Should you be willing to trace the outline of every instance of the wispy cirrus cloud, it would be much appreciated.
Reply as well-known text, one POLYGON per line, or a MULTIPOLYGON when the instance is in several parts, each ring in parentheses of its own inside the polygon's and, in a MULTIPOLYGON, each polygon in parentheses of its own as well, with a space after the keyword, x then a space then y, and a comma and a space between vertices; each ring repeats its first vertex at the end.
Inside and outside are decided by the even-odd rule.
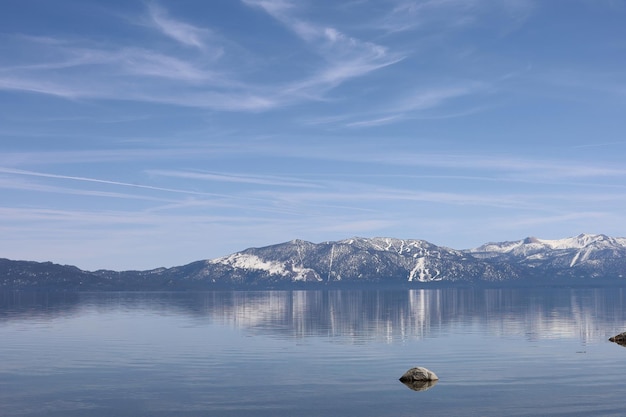
POLYGON ((319 184, 308 181, 298 180, 290 178, 262 175, 251 175, 231 174, 191 171, 165 170, 148 170, 145 172, 149 175, 175 178, 234 183, 263 185, 287 187, 320 188, 319 184))
POLYGON ((425 110, 439 106, 445 102, 451 100, 468 95, 477 93, 485 89, 484 83, 474 82, 470 81, 464 85, 454 86, 445 86, 438 88, 428 88, 418 90, 403 99, 399 100, 395 105, 392 105, 391 111, 401 113, 425 110))
MULTIPOLYGON (((245 5, 261 10, 283 25, 305 45, 306 55, 311 62, 303 72, 301 68, 273 68, 277 73, 286 70, 289 76, 267 82, 260 65, 275 59, 247 49, 248 58, 242 59, 227 49, 237 47, 237 39, 230 40, 213 30, 174 16, 163 4, 152 2, 146 4, 143 15, 136 17, 133 24, 160 34, 183 48, 162 47, 163 41, 149 38, 139 46, 112 37, 105 42, 86 36, 80 39, 49 36, 12 35, 7 45, 13 44, 16 59, 11 64, 0 67, 0 90, 25 92, 49 95, 69 100, 110 100, 149 103, 232 112, 263 112, 308 102, 347 101, 345 96, 332 97, 330 93, 338 87, 404 61, 416 51, 382 44, 374 24, 366 23, 367 30, 358 31, 358 36, 349 33, 351 25, 331 24, 322 17, 310 17, 307 4, 286 0, 242 0, 245 5)), ((417 112, 441 106, 459 97, 475 93, 477 89, 470 85, 470 89, 438 88, 417 90, 413 98, 397 98, 412 87, 389 93, 381 87, 382 95, 361 112, 348 115, 343 125, 352 128, 364 128, 389 124, 416 117, 417 112)), ((467 0, 391 1, 391 10, 387 17, 391 25, 404 31, 403 18, 410 22, 420 22, 437 16, 452 21, 459 15, 481 16, 493 10, 512 15, 531 9, 531 0, 467 0)), ((467 114, 464 110, 445 114, 467 114)), ((370 101, 366 96, 359 103, 370 101)))
POLYGON ((92 96, 95 93, 61 83, 52 82, 33 77, 7 76, 0 75, 0 90, 11 91, 16 91, 49 95, 71 100, 92 96))
POLYGON ((191 46, 195 51, 185 51, 162 47, 160 42, 143 42, 142 46, 135 46, 113 36, 107 43, 87 37, 79 38, 51 36, 4 35, 8 51, 13 51, 4 58, 4 65, 0 65, 0 90, 25 92, 48 95, 70 100, 111 100, 166 104, 177 106, 233 111, 252 111, 265 110, 276 107, 280 99, 272 88, 237 79, 232 67, 220 65, 216 50, 221 48, 216 37, 210 35, 210 31, 171 18, 164 8, 152 3, 148 7, 143 26, 158 30, 180 44, 191 46), (211 38, 211 42, 205 42, 205 38, 211 38))
POLYGON ((400 0, 395 2, 395 6, 387 13, 381 17, 378 26, 389 33, 394 33, 422 29, 426 30, 435 26, 441 31, 459 29, 479 24, 483 17, 495 14, 504 18, 497 20, 505 25, 506 30, 509 31, 521 24, 529 17, 534 8, 534 1, 529 0, 400 0))
MULTIPOLYGON (((78 69, 82 71, 89 70, 89 75, 93 76, 103 72, 110 74, 121 75, 136 74, 191 81, 206 79, 213 74, 205 67, 201 67, 199 63, 183 59, 144 47, 138 47, 125 45, 105 44, 87 39, 68 39, 34 36, 14 36, 10 38, 16 48, 23 49, 21 61, 0 67, 0 74, 31 74, 36 75, 45 71, 60 70, 72 71, 78 69)), ((53 78, 61 78, 62 73, 47 73, 53 78)))
MULTIPOLYGON (((346 127, 355 128, 378 126, 394 123, 405 120, 423 117, 428 117, 427 111, 435 109, 456 99, 475 94, 479 94, 485 90, 485 83, 469 82, 464 86, 449 87, 431 88, 418 90, 400 99, 391 100, 384 105, 371 110, 367 113, 362 114, 348 115, 349 121, 344 120, 340 120, 346 127)), ((458 117, 468 114, 467 111, 462 111, 452 117, 458 117)))
POLYGON ((206 46, 204 39, 210 32, 206 29, 197 27, 188 23, 172 18, 166 10, 155 3, 150 3, 148 6, 149 17, 152 24, 165 35, 184 45, 204 49, 206 46))
MULTIPOLYGON (((208 90, 235 88, 234 83, 199 59, 190 59, 174 56, 147 48, 112 45, 104 45, 86 40, 69 40, 54 42, 49 38, 26 37, 18 40, 16 45, 23 49, 26 57, 22 62, 0 68, 0 90, 20 91, 50 95, 71 100, 87 99, 128 100, 169 103, 176 104, 177 100, 186 95, 197 95, 197 88, 208 90), (157 84, 153 79, 161 79, 157 84)), ((191 99, 189 106, 211 106, 211 97, 207 97, 203 103, 191 99)))
POLYGON ((367 118, 349 122, 344 125, 347 127, 355 127, 359 128, 362 127, 366 127, 379 126, 397 122, 406 118, 405 114, 400 113, 381 117, 375 116, 372 118, 367 118))
POLYGON ((108 59, 97 62, 73 62, 65 64, 54 64, 69 69, 61 74, 50 74, 50 68, 30 68, 26 70, 0 71, 0 90, 28 92, 54 96, 70 100, 111 100, 166 104, 185 107, 232 111, 256 111, 272 109, 285 100, 266 88, 259 88, 231 80, 210 70, 204 69, 191 62, 154 52, 130 49, 114 53, 106 53, 108 59), (165 81, 154 82, 149 78, 159 78, 165 81))
POLYGON ((172 17, 165 8, 155 3, 150 3, 140 25, 157 31, 191 50, 162 49, 159 42, 146 42, 140 47, 124 44, 122 40, 112 40, 105 43, 87 38, 73 39, 56 37, 12 36, 10 44, 15 51, 20 50, 11 64, 0 67, 0 90, 19 91, 49 95, 70 100, 115 100, 165 104, 228 111, 265 111, 312 100, 324 100, 329 91, 348 81, 401 61, 403 57, 384 46, 347 35, 336 28, 314 23, 295 17, 296 8, 289 2, 276 0, 258 1, 248 0, 247 5, 260 8, 282 23, 308 45, 307 55, 316 56, 309 72, 270 83, 256 81, 257 63, 268 58, 259 55, 236 62, 238 54, 231 54, 228 63, 221 63, 225 45, 234 46, 234 42, 213 35, 211 29, 196 26, 172 17))
POLYGON ((301 144, 296 150, 280 146, 252 148, 248 151, 263 155, 285 158, 301 158, 307 160, 316 160, 328 162, 339 161, 377 166, 383 173, 387 167, 416 167, 428 169, 432 175, 440 171, 463 173, 479 176, 487 174, 497 175, 497 180, 508 181, 558 181, 570 179, 580 180, 598 178, 619 178, 626 177, 626 169, 616 164, 597 164, 592 161, 572 160, 565 158, 541 158, 517 156, 508 153, 446 152, 420 151, 398 151, 394 145, 388 143, 384 147, 378 142, 362 142, 359 147, 344 146, 340 143, 332 144, 324 143, 319 145, 311 144, 301 144))
POLYGON ((314 23, 297 17, 297 8, 292 2, 284 0, 243 0, 244 4, 261 9, 280 22, 299 37, 323 59, 323 63, 315 70, 314 74, 306 79, 292 83, 287 86, 287 91, 292 93, 299 92, 311 92, 319 88, 331 89, 350 79, 362 76, 378 69, 394 64, 403 60, 404 56, 400 54, 391 52, 387 47, 369 41, 365 41, 348 35, 334 27, 314 23))
POLYGON ((346 211, 358 212, 363 210, 359 208, 359 203, 364 204, 372 202, 382 203, 386 205, 403 204, 409 207, 423 203, 441 204, 452 206, 475 206, 501 208, 531 209, 535 210, 543 208, 536 204, 536 198, 530 198, 529 194, 521 195, 486 193, 441 192, 395 187, 373 187, 368 183, 346 183, 330 191, 317 191, 289 193, 281 192, 272 192, 270 197, 285 204, 306 207, 342 207, 346 211))

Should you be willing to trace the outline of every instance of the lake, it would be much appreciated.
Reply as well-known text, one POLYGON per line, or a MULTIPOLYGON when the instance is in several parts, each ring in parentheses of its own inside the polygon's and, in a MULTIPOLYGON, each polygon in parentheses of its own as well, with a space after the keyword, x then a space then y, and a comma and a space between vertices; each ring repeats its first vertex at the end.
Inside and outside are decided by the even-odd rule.
POLYGON ((606 339, 626 330, 626 288, 604 289, 448 289, 392 291, 300 291, 168 293, 0 293, 0 416, 509 416, 625 416, 626 349, 606 339), (414 366, 425 366, 439 375, 439 382, 426 391, 413 391, 397 380, 405 371, 414 366))

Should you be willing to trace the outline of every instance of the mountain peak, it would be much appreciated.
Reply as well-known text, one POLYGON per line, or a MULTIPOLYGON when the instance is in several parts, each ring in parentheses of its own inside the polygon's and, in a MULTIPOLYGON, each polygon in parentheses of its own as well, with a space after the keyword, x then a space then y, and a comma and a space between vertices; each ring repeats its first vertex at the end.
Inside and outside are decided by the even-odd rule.
POLYGON ((541 242, 538 238, 534 237, 528 237, 523 240, 523 244, 530 244, 541 243, 541 242))

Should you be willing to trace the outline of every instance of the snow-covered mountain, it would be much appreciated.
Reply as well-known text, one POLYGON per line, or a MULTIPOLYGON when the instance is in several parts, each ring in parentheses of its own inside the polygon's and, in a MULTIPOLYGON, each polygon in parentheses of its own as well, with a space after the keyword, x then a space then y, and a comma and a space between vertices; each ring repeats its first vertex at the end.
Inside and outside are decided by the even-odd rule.
POLYGON ((338 283, 342 282, 391 284, 401 282, 426 282, 449 281, 453 282, 477 279, 493 281, 499 281, 518 276, 514 270, 507 265, 498 265, 491 262, 475 258, 465 252, 438 246, 422 240, 405 240, 389 238, 354 238, 346 240, 316 244, 299 240, 261 248, 254 248, 222 258, 208 261, 208 269, 221 268, 226 276, 237 275, 253 276, 255 281, 263 281, 274 282, 277 278, 316 283, 338 283))
POLYGON ((472 255, 478 258, 518 264, 523 267, 537 269, 560 276, 579 276, 600 277, 613 274, 619 277, 626 274, 626 239, 609 237, 601 234, 581 234, 575 237, 556 240, 539 239, 530 237, 523 240, 513 242, 489 243, 478 248, 469 250, 472 255))
POLYGON ((536 285, 621 283, 626 276, 626 239, 597 235, 582 234, 575 237, 557 240, 530 238, 512 242, 490 243, 470 250, 456 250, 419 240, 384 238, 355 238, 318 244, 297 240, 260 248, 251 248, 220 258, 195 262, 184 266, 143 271, 82 271, 74 267, 18 261, 0 260, 0 288, 127 289, 162 290, 175 289, 252 288, 316 288, 349 286, 386 287, 410 287, 454 284, 477 285, 536 285))
POLYGON ((470 251, 475 254, 483 253, 489 256, 494 256, 507 253, 512 255, 525 257, 530 255, 548 251, 563 251, 574 250, 580 252, 590 252, 607 249, 612 250, 621 250, 626 248, 626 238, 614 238, 601 234, 597 235, 589 234, 580 234, 579 236, 556 240, 539 239, 534 237, 529 237, 523 240, 511 242, 491 243, 486 244, 470 251))

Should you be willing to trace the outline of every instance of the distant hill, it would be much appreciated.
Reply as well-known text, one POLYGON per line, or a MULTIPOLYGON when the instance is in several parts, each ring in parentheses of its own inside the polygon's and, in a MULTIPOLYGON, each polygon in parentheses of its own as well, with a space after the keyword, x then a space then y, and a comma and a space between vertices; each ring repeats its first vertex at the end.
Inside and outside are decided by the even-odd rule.
POLYGON ((626 238, 614 238, 603 235, 582 234, 575 237, 556 240, 529 238, 511 242, 489 243, 470 250, 457 250, 435 245, 422 240, 407 240, 388 238, 356 238, 319 244, 298 240, 260 248, 251 248, 217 259, 197 261, 183 266, 142 271, 84 271, 72 266, 24 261, 0 259, 0 289, 67 290, 146 290, 278 289, 365 288, 418 288, 455 285, 479 286, 596 285, 626 284, 626 238))

